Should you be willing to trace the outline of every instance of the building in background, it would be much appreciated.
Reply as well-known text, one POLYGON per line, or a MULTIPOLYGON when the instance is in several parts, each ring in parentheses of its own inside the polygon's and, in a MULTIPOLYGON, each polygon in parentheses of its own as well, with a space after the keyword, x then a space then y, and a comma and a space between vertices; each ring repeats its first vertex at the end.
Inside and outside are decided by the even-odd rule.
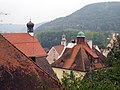
POLYGON ((64 33, 62 34, 61 45, 67 46, 65 45, 67 45, 66 35, 64 33))
POLYGON ((51 64, 55 61, 56 61, 63 51, 64 47, 63 45, 56 45, 58 46, 53 46, 48 53, 48 55, 46 59, 48 60, 49 64, 51 64))
POLYGON ((75 45, 71 48, 66 48, 63 53, 61 57, 53 63, 51 64, 53 68, 56 73, 64 70, 70 70, 79 71, 80 73, 83 72, 88 72, 92 70, 94 70, 99 69, 107 66, 105 65, 107 64, 103 63, 106 58, 106 57, 103 56, 102 53, 97 50, 97 48, 93 47, 92 43, 91 41, 87 42, 85 42, 85 36, 83 32, 79 32, 77 36, 77 41, 76 45, 74 44, 75 45))
POLYGON ((48 60, 49 64, 51 64, 57 60, 62 54, 64 50, 66 47, 67 42, 65 34, 62 34, 61 45, 58 45, 54 46, 49 50, 48 55, 46 59, 48 60))

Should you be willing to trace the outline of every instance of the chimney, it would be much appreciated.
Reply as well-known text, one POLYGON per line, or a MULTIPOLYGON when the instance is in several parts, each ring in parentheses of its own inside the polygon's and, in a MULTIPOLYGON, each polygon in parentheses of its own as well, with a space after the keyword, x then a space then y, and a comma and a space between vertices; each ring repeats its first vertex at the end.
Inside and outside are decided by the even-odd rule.
POLYGON ((77 44, 84 44, 85 42, 85 36, 83 32, 79 32, 77 36, 77 44))

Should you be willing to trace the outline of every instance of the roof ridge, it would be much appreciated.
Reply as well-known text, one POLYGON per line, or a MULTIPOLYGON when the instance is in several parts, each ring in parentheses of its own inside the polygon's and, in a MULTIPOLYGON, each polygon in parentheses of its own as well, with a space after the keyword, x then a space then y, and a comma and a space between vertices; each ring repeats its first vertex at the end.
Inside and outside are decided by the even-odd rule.
POLYGON ((93 50, 88 47, 88 45, 85 44, 83 47, 90 55, 93 56, 94 58, 97 58, 98 56, 93 50), (92 51, 92 52, 89 52, 92 51), (92 53, 94 53, 92 54, 92 53), (93 54, 95 54, 93 55, 93 54))
POLYGON ((12 44, 17 44, 28 43, 39 43, 37 41, 35 42, 22 42, 14 43, 12 44))
POLYGON ((87 58, 88 59, 87 55, 86 55, 86 51, 82 48, 81 49, 81 53, 80 51, 83 64, 83 68, 85 72, 86 70, 85 66, 86 68, 85 64, 85 60, 84 57, 85 55, 87 58), (83 55, 83 53, 84 53, 84 54, 83 55))
POLYGON ((76 55, 78 52, 80 48, 80 47, 75 46, 73 49, 73 51, 70 57, 65 63, 63 67, 66 68, 70 68, 70 67, 74 61, 74 59, 76 56, 76 55), (68 63, 69 61, 70 63, 68 63), (75 51, 76 50, 78 51, 75 51), (70 61, 71 61, 72 62, 70 62, 70 61))

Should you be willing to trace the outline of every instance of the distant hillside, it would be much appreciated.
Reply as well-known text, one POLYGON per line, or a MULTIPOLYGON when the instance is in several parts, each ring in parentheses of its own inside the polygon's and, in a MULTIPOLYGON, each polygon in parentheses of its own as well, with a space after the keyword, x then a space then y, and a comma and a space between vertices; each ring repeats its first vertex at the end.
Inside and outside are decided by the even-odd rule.
POLYGON ((25 25, 13 24, 0 24, 0 33, 8 33, 15 32, 13 33, 20 32, 26 32, 25 25))
POLYGON ((74 29, 83 30, 100 31, 120 31, 120 2, 104 2, 102 3, 97 3, 88 5, 77 11, 68 16, 59 18, 52 21, 44 24, 40 26, 36 29, 36 32, 42 31, 53 30, 57 31, 58 30, 65 30, 74 29))

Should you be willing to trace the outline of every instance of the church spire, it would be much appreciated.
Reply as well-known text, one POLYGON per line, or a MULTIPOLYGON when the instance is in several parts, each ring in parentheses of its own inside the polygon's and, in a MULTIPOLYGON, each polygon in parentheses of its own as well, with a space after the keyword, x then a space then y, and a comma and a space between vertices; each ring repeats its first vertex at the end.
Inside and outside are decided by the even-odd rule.
POLYGON ((27 32, 31 35, 33 36, 34 35, 33 26, 34 28, 34 23, 31 22, 31 18, 30 20, 27 24, 27 32))
POLYGON ((64 33, 62 35, 61 45, 67 46, 66 45, 66 37, 64 33))

